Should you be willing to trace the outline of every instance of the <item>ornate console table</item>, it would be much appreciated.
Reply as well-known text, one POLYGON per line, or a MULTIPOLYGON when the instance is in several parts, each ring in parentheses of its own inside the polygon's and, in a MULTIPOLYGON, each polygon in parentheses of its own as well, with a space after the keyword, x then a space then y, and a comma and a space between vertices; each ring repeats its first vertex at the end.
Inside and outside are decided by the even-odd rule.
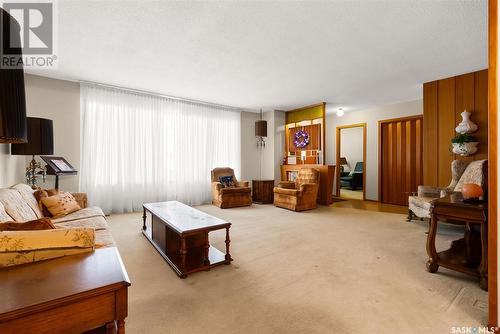
POLYGON ((488 286, 488 263, 487 208, 487 204, 472 204, 462 202, 462 196, 459 192, 439 199, 435 201, 429 226, 429 231, 427 239, 427 251, 429 258, 427 262, 427 270, 432 273, 436 272, 440 266, 467 274, 475 276, 479 278, 481 288, 486 290, 488 286), (435 245, 437 225, 441 222, 465 226, 464 238, 452 242, 450 249, 437 253, 435 245))

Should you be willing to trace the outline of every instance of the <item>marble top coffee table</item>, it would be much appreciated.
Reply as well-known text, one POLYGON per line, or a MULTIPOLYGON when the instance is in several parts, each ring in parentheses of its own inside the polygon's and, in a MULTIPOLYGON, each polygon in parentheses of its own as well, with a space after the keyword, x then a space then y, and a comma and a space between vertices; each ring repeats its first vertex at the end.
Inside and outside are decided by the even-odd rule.
POLYGON ((165 260, 181 278, 185 278, 189 274, 199 271, 208 270, 215 266, 222 264, 229 264, 232 260, 229 250, 230 240, 229 235, 230 223, 202 212, 182 203, 175 201, 143 204, 143 223, 142 232, 165 260), (225 254, 209 244, 209 232, 220 229, 226 229, 226 250, 225 254))

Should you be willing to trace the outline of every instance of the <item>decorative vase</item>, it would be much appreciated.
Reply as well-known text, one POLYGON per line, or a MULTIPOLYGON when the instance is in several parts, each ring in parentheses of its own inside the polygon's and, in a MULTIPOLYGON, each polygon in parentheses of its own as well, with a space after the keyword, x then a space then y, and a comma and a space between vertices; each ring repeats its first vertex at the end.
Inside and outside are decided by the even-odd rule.
POLYGON ((462 187, 462 195, 465 200, 475 199, 479 199, 483 194, 483 190, 481 186, 471 183, 467 183, 469 184, 464 184, 462 187))
POLYGON ((480 142, 466 142, 464 143, 452 143, 452 152, 456 154, 458 154, 462 156, 468 156, 476 153, 478 149, 477 146, 480 142))
POLYGON ((478 128, 478 126, 470 120, 471 113, 465 110, 461 113, 462 119, 462 120, 455 129, 456 132, 462 134, 470 133, 475 132, 478 128))

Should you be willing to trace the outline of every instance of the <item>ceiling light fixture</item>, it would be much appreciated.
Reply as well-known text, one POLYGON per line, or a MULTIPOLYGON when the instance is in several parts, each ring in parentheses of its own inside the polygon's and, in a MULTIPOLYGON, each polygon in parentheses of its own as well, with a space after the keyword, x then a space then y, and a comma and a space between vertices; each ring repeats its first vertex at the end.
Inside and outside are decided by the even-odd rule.
POLYGON ((339 116, 340 117, 344 115, 344 111, 343 108, 338 108, 336 113, 338 117, 339 116))

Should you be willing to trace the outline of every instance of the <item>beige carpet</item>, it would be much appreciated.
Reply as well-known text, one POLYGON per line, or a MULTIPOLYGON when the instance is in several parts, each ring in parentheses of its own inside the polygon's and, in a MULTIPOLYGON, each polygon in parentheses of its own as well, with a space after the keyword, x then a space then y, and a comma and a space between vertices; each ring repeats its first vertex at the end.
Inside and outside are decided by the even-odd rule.
MULTIPOLYGON (((231 265, 218 267, 211 271, 194 274, 183 280, 177 277, 164 260, 140 233, 141 214, 112 215, 108 220, 132 282, 129 292, 129 316, 126 323, 127 333, 411 333, 451 333, 451 326, 482 326, 487 320, 487 295, 472 278, 440 268, 437 274, 426 273, 425 231, 427 224, 423 222, 406 223, 404 215, 325 206, 306 213, 295 213, 268 205, 222 210, 208 204, 199 209, 231 222, 232 256, 235 260, 231 265)), ((224 233, 213 232, 212 243, 223 250, 224 233)), ((449 240, 456 237, 457 230, 446 229, 439 232, 441 237, 449 240)))

